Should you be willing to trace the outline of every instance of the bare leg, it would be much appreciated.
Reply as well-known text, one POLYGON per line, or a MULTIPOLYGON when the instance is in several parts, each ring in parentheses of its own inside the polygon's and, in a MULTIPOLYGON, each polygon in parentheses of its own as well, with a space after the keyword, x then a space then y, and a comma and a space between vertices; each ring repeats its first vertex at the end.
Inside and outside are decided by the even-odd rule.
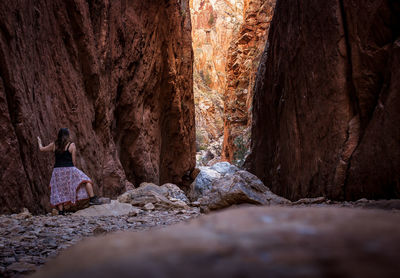
POLYGON ((86 186, 86 190, 89 196, 90 197, 94 197, 94 195, 93 188, 91 183, 86 183, 85 188, 86 186))
POLYGON ((59 211, 63 211, 63 206, 61 203, 59 206, 58 204, 58 209, 59 211))

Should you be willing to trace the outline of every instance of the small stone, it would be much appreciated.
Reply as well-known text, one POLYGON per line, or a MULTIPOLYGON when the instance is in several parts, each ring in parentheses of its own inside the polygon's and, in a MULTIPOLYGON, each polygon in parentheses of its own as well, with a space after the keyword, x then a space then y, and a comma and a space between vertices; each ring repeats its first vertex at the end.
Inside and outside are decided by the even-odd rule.
POLYGON ((132 211, 128 214, 128 217, 133 217, 138 215, 143 212, 142 210, 137 208, 138 209, 136 209, 132 211))
POLYGON ((200 202, 199 201, 195 201, 190 204, 195 207, 199 207, 200 206, 200 202))
POLYGON ((136 219, 132 217, 130 219, 129 217, 126 221, 129 223, 131 223, 131 224, 136 222, 136 219))
POLYGON ((155 207, 152 203, 148 203, 146 204, 145 204, 144 208, 149 211, 152 210, 156 209, 155 208, 155 207))
POLYGON ((111 199, 109 198, 103 197, 102 197, 98 198, 98 199, 101 204, 110 204, 111 203, 111 199))
POLYGON ((16 272, 22 274, 26 274, 34 272, 36 269, 35 265, 24 262, 16 262, 11 265, 7 267, 7 270, 16 272))
POLYGON ((4 262, 8 264, 10 264, 16 262, 15 257, 7 257, 3 259, 3 263, 4 262))
POLYGON ((354 203, 367 203, 370 201, 368 199, 364 198, 358 200, 354 203))
POLYGON ((26 219, 32 217, 32 215, 27 208, 23 208, 22 212, 16 215, 15 214, 15 218, 19 219, 23 220, 21 219, 26 219))
POLYGON ((107 230, 106 230, 100 226, 97 226, 93 231, 93 233, 95 236, 105 234, 107 233, 107 230))

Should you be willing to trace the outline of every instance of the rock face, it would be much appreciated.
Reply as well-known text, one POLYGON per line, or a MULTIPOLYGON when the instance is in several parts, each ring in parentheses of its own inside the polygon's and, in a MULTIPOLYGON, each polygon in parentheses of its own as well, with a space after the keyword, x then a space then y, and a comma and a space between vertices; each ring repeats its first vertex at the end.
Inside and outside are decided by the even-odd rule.
POLYGON ((230 45, 232 38, 237 31, 243 19, 243 0, 238 1, 222 0, 191 0, 190 3, 193 27, 192 32, 194 55, 194 92, 196 112, 196 133, 198 145, 198 150, 203 149, 211 142, 219 139, 223 133, 223 90, 226 81, 225 72, 227 51, 230 45))
POLYGON ((15 211, 24 206, 35 212, 48 208, 48 188, 54 156, 38 152, 36 136, 40 135, 46 144, 54 140, 59 127, 69 127, 79 150, 78 166, 96 182, 96 190, 102 195, 115 196, 122 192, 129 183, 137 185, 144 181, 160 184, 167 182, 182 184, 182 177, 195 167, 195 153, 194 104, 192 90, 192 70, 193 56, 191 42, 191 26, 188 0, 156 1, 89 1, 77 0, 59 1, 47 0, 31 2, 6 0, 0 2, 0 151, 2 158, 0 165, 0 213, 15 211))
POLYGON ((188 195, 191 200, 199 203, 199 204, 204 211, 215 210, 225 208, 231 206, 245 203, 250 204, 267 205, 290 204, 289 200, 278 196, 270 191, 256 176, 246 171, 241 170, 227 162, 220 162, 210 167, 201 167, 200 172, 191 186, 191 189, 188 195))
POLYGON ((86 240, 67 250, 32 277, 132 277, 133 272, 136 277, 264 277, 267 272, 270 277, 397 277, 400 271, 398 260, 398 251, 400 247, 400 217, 399 213, 372 210, 329 208, 293 208, 271 207, 254 207, 229 210, 205 216, 190 222, 152 231, 119 233, 86 240), (97 254, 90 257, 86 254, 97 254))
POLYGON ((276 0, 244 0, 244 19, 239 31, 234 37, 227 52, 226 73, 226 81, 224 95, 224 140, 222 150, 222 159, 241 166, 250 147, 251 106, 253 94, 253 89, 256 74, 261 56, 264 49, 268 34, 270 23, 272 19, 276 0))
POLYGON ((374 0, 365 5, 364 1, 314 1, 304 0, 293 6, 290 1, 282 0, 277 3, 266 48, 258 71, 254 94, 251 154, 246 166, 276 193, 292 200, 304 197, 326 196, 332 199, 391 198, 400 196, 400 62, 400 5, 392 1, 374 0))

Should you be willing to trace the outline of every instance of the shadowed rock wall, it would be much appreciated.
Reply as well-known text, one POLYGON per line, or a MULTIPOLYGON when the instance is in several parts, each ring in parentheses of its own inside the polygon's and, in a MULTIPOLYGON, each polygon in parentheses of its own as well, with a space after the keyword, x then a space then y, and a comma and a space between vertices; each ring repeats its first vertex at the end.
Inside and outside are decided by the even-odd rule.
POLYGON ((251 153, 246 166, 276 193, 293 200, 303 197, 325 195, 333 199, 382 198, 400 197, 400 16, 400 3, 396 1, 372 0, 366 5, 365 1, 303 0, 294 5, 288 0, 279 0, 277 4, 266 47, 257 75, 253 105, 253 116, 251 153))
POLYGON ((0 150, 2 157, 0 164, 0 213, 20 210, 24 206, 35 212, 49 208, 49 183, 54 159, 52 154, 38 152, 36 136, 40 136, 46 145, 54 140, 59 127, 69 127, 78 148, 78 166, 95 181, 98 193, 114 197, 132 183, 137 186, 142 180, 159 184, 167 182, 181 184, 183 176, 195 166, 195 151, 194 108, 192 86, 192 67, 191 26, 188 0, 152 1, 101 0, 97 1, 69 0, 15 1, 5 0, 0 2, 0 150))

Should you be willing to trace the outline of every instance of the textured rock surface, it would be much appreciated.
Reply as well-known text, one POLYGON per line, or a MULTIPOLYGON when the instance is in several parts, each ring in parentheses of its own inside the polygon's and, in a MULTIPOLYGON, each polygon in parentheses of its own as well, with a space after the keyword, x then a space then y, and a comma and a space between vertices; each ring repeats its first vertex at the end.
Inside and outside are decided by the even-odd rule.
POLYGON ((6 0, 0 2, 0 151, 2 158, 0 165, 0 212, 18 211, 23 205, 35 213, 48 208, 48 188, 53 160, 52 155, 37 152, 36 136, 40 135, 45 143, 54 140, 58 129, 65 126, 70 128, 79 151, 78 166, 94 179, 98 193, 109 196, 116 196, 132 183, 138 186, 143 180, 161 184, 167 182, 181 184, 183 176, 195 166, 194 102, 192 92, 192 65, 191 26, 188 0, 156 1, 85 1, 81 0, 55 1, 14 1, 6 0))
POLYGON ((252 145, 247 167, 276 193, 292 200, 304 197, 326 196, 334 199, 391 198, 400 196, 400 67, 400 16, 400 4, 395 1, 372 0, 367 5, 362 1, 320 1, 304 0, 293 6, 290 1, 282 0, 277 3, 266 50, 263 56, 257 77, 253 105, 252 145))
POLYGON ((35 277, 108 277, 112 276, 127 277, 137 276, 144 277, 264 277, 267 272, 269 277, 398 277, 400 273, 398 261, 398 251, 400 247, 400 213, 370 210, 335 208, 293 208, 271 207, 251 207, 224 211, 216 214, 204 216, 187 224, 182 224, 143 233, 120 233, 85 241, 66 251, 57 259, 43 268, 35 277), (87 254, 96 254, 96 256, 87 256, 87 254))
POLYGON ((245 203, 250 204, 269 205, 290 204, 290 201, 273 193, 254 175, 246 171, 239 170, 237 167, 227 162, 219 162, 210 167, 200 167, 200 171, 195 180, 191 185, 188 195, 192 202, 198 202, 204 211, 215 210, 225 208, 231 206, 245 203))
POLYGON ((252 106, 253 89, 256 74, 261 56, 264 49, 268 34, 270 23, 272 19, 276 0, 244 0, 244 18, 239 31, 233 38, 230 46, 227 52, 226 63, 226 83, 224 89, 224 140, 222 150, 222 159, 229 161, 237 165, 242 165, 245 157, 250 147, 251 104, 252 106))
POLYGON ((205 211, 222 209, 233 205, 237 205, 247 203, 247 204, 270 205, 279 205, 290 204, 290 201, 273 193, 254 175, 246 171, 241 170, 234 173, 227 174, 221 178, 214 180, 209 189, 203 191, 200 198, 196 201, 200 202, 200 207, 205 211))

